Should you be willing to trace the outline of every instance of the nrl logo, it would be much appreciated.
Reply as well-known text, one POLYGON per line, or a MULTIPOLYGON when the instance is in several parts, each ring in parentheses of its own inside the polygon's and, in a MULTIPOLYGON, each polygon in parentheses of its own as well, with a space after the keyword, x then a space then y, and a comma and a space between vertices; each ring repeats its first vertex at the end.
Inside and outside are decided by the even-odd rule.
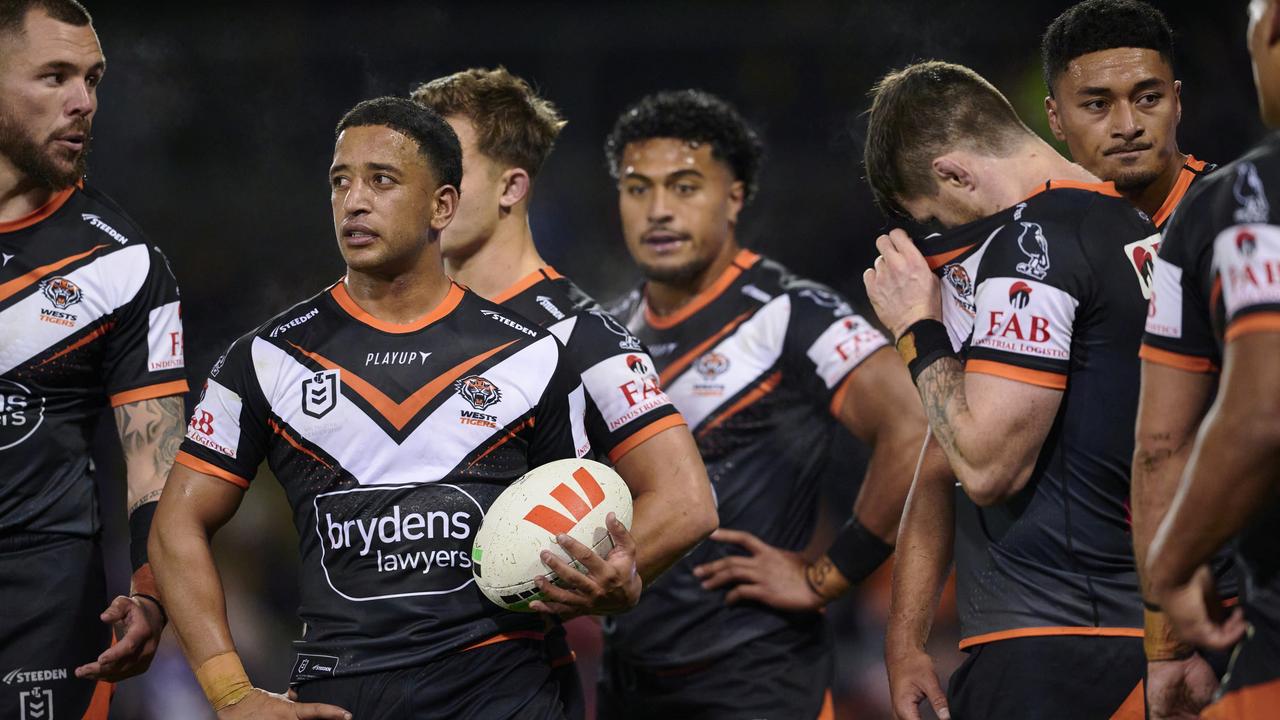
POLYGON ((501 401, 501 390, 493 383, 480 375, 470 375, 455 382, 455 388, 458 394, 477 410, 482 411, 501 401))
POLYGON ((302 383, 303 407, 303 412, 310 417, 321 418, 326 415, 336 407, 340 391, 340 371, 335 369, 318 372, 302 383))
POLYGON ((64 277, 55 277, 41 282, 39 286, 45 296, 57 309, 62 310, 81 301, 83 297, 81 289, 72 281, 64 277))

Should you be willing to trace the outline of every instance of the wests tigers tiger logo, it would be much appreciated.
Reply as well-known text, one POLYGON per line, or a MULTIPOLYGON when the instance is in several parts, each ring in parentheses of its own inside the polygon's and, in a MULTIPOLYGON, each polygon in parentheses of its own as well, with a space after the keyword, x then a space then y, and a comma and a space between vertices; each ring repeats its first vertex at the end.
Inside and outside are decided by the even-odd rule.
POLYGON ((477 410, 483 411, 501 400, 501 391, 497 386, 482 376, 476 375, 470 375, 455 382, 455 388, 459 395, 468 402, 477 410))
POLYGON ((83 296, 81 289, 73 282, 64 277, 53 277, 40 283, 40 288, 45 296, 57 309, 62 310, 81 301, 83 296))

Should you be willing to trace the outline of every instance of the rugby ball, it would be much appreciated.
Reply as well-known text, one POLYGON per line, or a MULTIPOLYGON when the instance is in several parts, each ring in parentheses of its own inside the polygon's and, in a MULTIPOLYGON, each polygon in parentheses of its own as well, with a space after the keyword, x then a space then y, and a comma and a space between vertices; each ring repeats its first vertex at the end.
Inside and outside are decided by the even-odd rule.
POLYGON ((630 489, 613 469, 601 463, 584 459, 564 459, 545 464, 529 471, 500 494, 486 512, 472 549, 472 571, 476 583, 487 599, 510 611, 530 612, 529 603, 543 598, 534 581, 540 575, 559 585, 559 577, 541 561, 540 552, 547 548, 584 573, 585 569, 556 543, 555 537, 562 532, 605 556, 614 546, 606 525, 607 514, 612 512, 623 525, 630 528, 632 520, 632 500, 630 489))

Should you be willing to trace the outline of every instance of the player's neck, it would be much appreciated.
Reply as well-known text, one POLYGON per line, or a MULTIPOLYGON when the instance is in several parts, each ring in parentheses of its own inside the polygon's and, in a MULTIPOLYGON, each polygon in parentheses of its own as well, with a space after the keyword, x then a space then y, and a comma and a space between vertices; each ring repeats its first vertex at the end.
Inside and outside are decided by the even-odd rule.
POLYGON ((727 270, 739 253, 741 249, 731 231, 720 252, 707 267, 689 282, 676 284, 653 280, 647 282, 645 288, 645 301, 649 310, 656 315, 661 316, 676 312, 714 284, 727 270))
POLYGON ((349 268, 344 282, 348 295, 366 312, 382 322, 404 325, 411 324, 435 310, 444 300, 451 288, 450 278, 444 274, 440 261, 438 240, 409 268, 401 272, 388 273, 364 272, 349 268))
POLYGON ((1037 137, 1027 142, 1021 150, 1002 160, 1010 171, 1007 176, 1012 180, 1007 189, 1006 207, 1011 207, 1044 188, 1046 182, 1052 180, 1064 180, 1088 183, 1100 183, 1100 179, 1081 166, 1068 160, 1047 143, 1037 137))
POLYGON ((33 182, 30 177, 16 168, 8 158, 0 156, 0 223, 19 220, 35 212, 48 203, 57 191, 33 182))
POLYGON ((1135 206, 1141 210, 1147 215, 1154 218, 1169 196, 1175 185, 1187 160, 1187 155, 1175 149, 1174 153, 1158 178, 1145 187, 1129 191, 1121 190, 1122 194, 1135 206))
POLYGON ((499 221, 493 235, 482 243, 480 249, 465 257, 445 257, 444 268, 448 275, 481 296, 490 299, 498 296, 524 277, 546 265, 536 249, 526 213, 513 212, 499 221))

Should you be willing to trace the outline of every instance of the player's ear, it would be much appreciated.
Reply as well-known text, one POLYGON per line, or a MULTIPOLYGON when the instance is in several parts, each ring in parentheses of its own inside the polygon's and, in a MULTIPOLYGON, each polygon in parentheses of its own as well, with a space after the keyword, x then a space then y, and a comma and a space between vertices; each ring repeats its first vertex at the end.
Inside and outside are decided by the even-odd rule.
POLYGON ((446 184, 438 187, 434 195, 431 223, 431 228, 437 232, 445 229, 452 219, 457 210, 459 199, 459 192, 455 186, 446 184))
POLYGON ((498 200, 501 211, 510 211, 516 204, 528 198, 531 188, 531 179, 527 171, 521 168, 510 168, 504 172, 500 178, 500 185, 502 192, 498 200))
POLYGON ((1044 100, 1046 113, 1049 126, 1055 138, 1061 142, 1065 142, 1066 139, 1061 127, 1061 123, 1058 114, 1056 101, 1052 95, 1047 95, 1044 100))
POLYGON ((728 194, 728 218, 731 223, 736 223, 737 218, 745 203, 745 183, 736 179, 730 186, 728 194))
POLYGON ((1173 84, 1173 92, 1176 111, 1176 121, 1180 123, 1182 114, 1182 110, 1180 94, 1182 84, 1180 80, 1175 80, 1173 84))
POLYGON ((973 190, 976 186, 976 179, 961 158, 954 153, 948 153, 932 160, 932 169, 940 185, 973 190))

